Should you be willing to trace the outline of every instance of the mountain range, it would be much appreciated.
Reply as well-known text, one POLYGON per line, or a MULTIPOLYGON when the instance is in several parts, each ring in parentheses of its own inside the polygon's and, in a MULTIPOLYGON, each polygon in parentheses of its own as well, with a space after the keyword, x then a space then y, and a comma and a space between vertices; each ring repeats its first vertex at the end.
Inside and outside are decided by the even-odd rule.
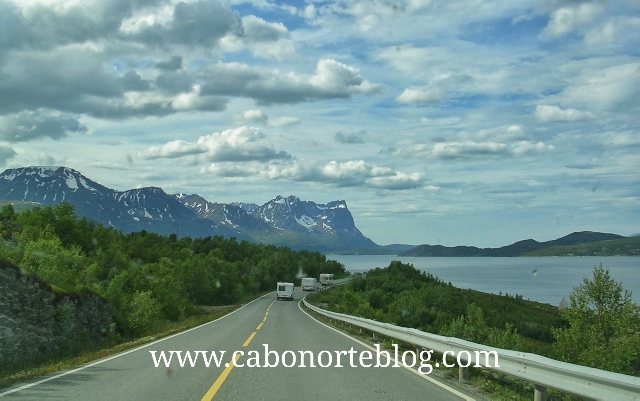
POLYGON ((377 249, 378 245, 365 236, 357 229, 345 201, 340 200, 322 204, 301 200, 293 195, 286 197, 279 196, 262 205, 250 203, 219 203, 211 202, 196 194, 167 194, 159 187, 149 187, 120 191, 108 188, 84 176, 78 171, 65 167, 26 167, 6 170, 0 175, 0 200, 9 201, 34 202, 44 205, 55 205, 63 201, 73 204, 77 215, 106 226, 110 226, 127 233, 144 230, 166 235, 174 233, 180 236, 203 237, 216 235, 295 248, 323 251, 338 251, 352 249, 377 249))
POLYGON ((0 176, 0 204, 4 201, 15 203, 18 210, 39 205, 55 205, 63 201, 73 205, 78 216, 128 233, 142 230, 167 235, 174 233, 181 237, 202 237, 218 235, 223 237, 301 249, 348 254, 396 254, 400 256, 525 256, 583 254, 587 255, 613 253, 635 255, 640 253, 638 237, 629 238, 614 234, 585 231, 573 233, 558 239, 542 242, 529 239, 498 248, 480 248, 472 246, 413 245, 397 244, 379 246, 358 230, 344 200, 338 200, 323 204, 302 200, 295 196, 278 196, 262 205, 241 202, 225 203, 211 202, 197 194, 167 194, 158 186, 119 191, 108 188, 67 167, 24 167, 5 170, 0 176), (590 245, 575 248, 579 243, 590 245), (615 242, 599 244, 604 241, 615 242))
POLYGON ((575 232, 561 238, 549 241, 541 242, 530 239, 519 241, 509 245, 497 248, 480 248, 472 246, 462 246, 448 247, 440 245, 420 245, 408 251, 402 253, 398 256, 441 257, 510 257, 535 255, 535 252, 545 249, 560 248, 580 244, 598 243, 606 241, 610 241, 627 239, 627 237, 615 234, 584 231, 582 232, 575 232))

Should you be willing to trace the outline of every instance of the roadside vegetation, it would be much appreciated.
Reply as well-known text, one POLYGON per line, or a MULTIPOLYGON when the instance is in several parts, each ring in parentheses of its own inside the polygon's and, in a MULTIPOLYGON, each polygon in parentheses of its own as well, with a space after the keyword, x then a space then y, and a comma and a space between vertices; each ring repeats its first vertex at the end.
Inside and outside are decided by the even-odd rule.
POLYGON ((37 311, 28 316, 21 315, 33 299, 22 299, 23 305, 16 305, 22 291, 0 288, 0 350, 3 356, 0 360, 0 378, 43 363, 47 364, 104 346, 112 346, 153 333, 162 332, 189 319, 197 319, 205 313, 203 306, 235 305, 274 289, 276 281, 290 281, 298 284, 302 276, 318 277, 320 273, 333 273, 337 278, 348 276, 344 266, 318 253, 228 239, 219 236, 193 239, 159 235, 144 231, 128 234, 78 218, 70 204, 63 203, 53 207, 34 208, 17 213, 10 204, 0 210, 0 256, 4 285, 11 280, 24 288, 35 288, 46 293, 48 327, 38 327, 37 311), (90 335, 75 335, 65 343, 65 333, 71 333, 83 320, 76 310, 88 299, 99 305, 101 300, 110 307, 101 309, 112 324, 90 335))
POLYGON ((456 337, 501 348, 518 349, 539 353, 550 353, 553 340, 553 329, 567 326, 556 306, 524 300, 521 295, 513 294, 495 295, 472 290, 460 289, 410 265, 395 261, 385 268, 378 268, 353 276, 349 284, 314 295, 312 299, 314 303, 326 303, 332 310, 438 334, 456 337))
MULTIPOLYGON (((517 294, 496 295, 458 288, 412 266, 395 261, 385 268, 376 268, 364 274, 354 275, 348 284, 315 294, 309 300, 330 310, 462 339, 495 347, 533 353, 568 362, 630 375, 640 376, 640 309, 621 285, 610 277, 609 272, 600 265, 594 269, 593 278, 585 278, 582 284, 571 293, 568 301, 560 307, 524 300, 517 294)), ((532 385, 483 369, 471 369, 472 382, 492 397, 514 399, 527 399, 533 392, 532 385)), ((553 392, 553 399, 573 399, 553 392)), ((390 344, 393 340, 381 340, 390 344)))

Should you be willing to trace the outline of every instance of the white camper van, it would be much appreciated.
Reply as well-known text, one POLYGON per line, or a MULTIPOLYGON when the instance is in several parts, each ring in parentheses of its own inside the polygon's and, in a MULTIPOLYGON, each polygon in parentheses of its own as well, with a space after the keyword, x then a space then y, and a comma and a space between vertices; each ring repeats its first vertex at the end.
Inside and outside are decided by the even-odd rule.
POLYGON ((329 286, 333 285, 334 279, 334 275, 332 274, 320 274, 320 284, 323 286, 329 286))
POLYGON ((294 300, 293 299, 294 287, 294 283, 282 282, 278 282, 277 285, 277 300, 284 299, 294 300))
POLYGON ((315 278, 302 278, 301 285, 303 291, 316 291, 317 281, 315 278))

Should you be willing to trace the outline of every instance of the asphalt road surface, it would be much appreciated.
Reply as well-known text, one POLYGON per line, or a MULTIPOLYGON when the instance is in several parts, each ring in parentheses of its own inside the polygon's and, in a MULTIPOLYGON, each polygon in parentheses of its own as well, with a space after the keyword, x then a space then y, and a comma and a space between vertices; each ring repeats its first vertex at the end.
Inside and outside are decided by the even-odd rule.
POLYGON ((255 400, 289 400, 293 399, 330 400, 447 400, 472 399, 426 375, 421 375, 403 368, 375 367, 375 352, 370 360, 366 359, 366 345, 316 321, 300 309, 298 302, 305 294, 296 288, 295 301, 275 301, 275 294, 270 294, 254 301, 218 320, 162 340, 63 372, 0 390, 0 396, 7 399, 46 400, 255 400), (171 351, 179 351, 184 363, 182 368, 175 352, 168 367, 160 354, 163 350, 167 359, 171 351), (205 365, 203 352, 195 358, 195 351, 206 351, 209 367, 205 365), (218 368, 211 356, 212 350, 221 362, 218 368), (373 364, 370 368, 361 366, 359 358, 362 354, 364 364, 373 364), (194 366, 185 357, 186 351, 190 351, 194 366), (234 351, 238 351, 236 364, 231 363, 234 351), (277 353, 278 367, 263 367, 267 363, 274 366, 277 353), (267 361, 265 357, 266 348, 271 352, 267 361), (337 352, 343 351, 339 364, 337 352), (155 351, 155 361, 150 351, 155 351), (258 364, 262 367, 248 367, 258 364))

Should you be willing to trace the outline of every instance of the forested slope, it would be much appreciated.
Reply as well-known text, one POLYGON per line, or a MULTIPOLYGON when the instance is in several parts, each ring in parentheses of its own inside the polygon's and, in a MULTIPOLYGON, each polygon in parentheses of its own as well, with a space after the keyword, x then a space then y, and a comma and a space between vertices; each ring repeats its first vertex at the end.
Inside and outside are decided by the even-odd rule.
POLYGON ((9 365, 11 360, 27 364, 82 348, 81 343, 134 338, 148 332, 164 322, 176 321, 202 313, 199 306, 236 304, 258 293, 274 289, 277 281, 299 282, 302 276, 318 277, 320 273, 334 273, 338 278, 348 275, 343 265, 315 252, 293 251, 288 248, 237 241, 216 236, 196 239, 164 236, 143 231, 127 234, 77 218, 71 205, 64 203, 53 207, 36 208, 16 213, 10 205, 0 211, 0 258, 2 262, 3 286, 0 290, 0 317, 0 331, 3 345, 20 343, 17 336, 30 330, 39 320, 19 316, 40 298, 49 299, 47 319, 40 320, 43 332, 49 331, 48 337, 59 338, 67 330, 83 331, 83 327, 63 324, 63 319, 73 320, 78 314, 70 309, 97 303, 103 304, 105 327, 101 327, 97 334, 91 329, 75 343, 47 348, 47 353, 27 353, 25 347, 11 348, 15 355, 21 354, 27 358, 3 358, 0 364, 0 374, 16 367, 9 365), (23 287, 33 289, 33 297, 16 297, 11 294, 26 293, 23 287), (66 316, 61 308, 70 310, 66 316))

